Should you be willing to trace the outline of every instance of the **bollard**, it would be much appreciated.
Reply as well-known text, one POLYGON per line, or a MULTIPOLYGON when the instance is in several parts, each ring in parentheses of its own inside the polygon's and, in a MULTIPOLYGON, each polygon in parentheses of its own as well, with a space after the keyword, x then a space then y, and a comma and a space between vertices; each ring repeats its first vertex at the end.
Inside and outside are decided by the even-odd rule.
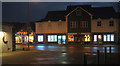
POLYGON ((111 63, 111 45, 109 49, 110 58, 110 62, 108 63, 111 63))
POLYGON ((84 66, 88 65, 87 64, 87 55, 84 55, 84 66))
POLYGON ((23 47, 22 50, 25 50, 23 47))
POLYGON ((111 45, 109 48, 109 52, 111 55, 111 45))
POLYGON ((105 65, 106 63, 107 57, 106 59, 107 55, 106 57, 107 52, 107 48, 106 46, 104 51, 105 51, 104 55, 105 53, 104 57, 105 55, 104 61, 105 59, 105 65))
POLYGON ((99 53, 100 53, 98 49, 97 51, 97 63, 99 66, 99 53))

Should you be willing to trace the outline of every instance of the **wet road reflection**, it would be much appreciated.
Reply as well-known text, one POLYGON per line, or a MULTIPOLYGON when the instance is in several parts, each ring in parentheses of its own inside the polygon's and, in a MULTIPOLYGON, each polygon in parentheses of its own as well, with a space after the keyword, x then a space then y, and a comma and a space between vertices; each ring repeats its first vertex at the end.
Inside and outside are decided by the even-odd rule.
MULTIPOLYGON (((46 44, 39 44, 32 46, 31 44, 30 49, 32 51, 22 51, 22 52, 18 54, 14 54, 10 56, 11 55, 7 54, 9 56, 5 56, 1 57, 3 58, 3 63, 6 64, 4 63, 10 64, 8 63, 28 64, 84 64, 84 55, 88 56, 87 57, 87 63, 90 64, 96 64, 97 62, 96 57, 97 59, 96 55, 97 57, 96 52, 98 50, 100 50, 100 52, 104 52, 106 46, 107 48, 107 52, 109 52, 110 48, 109 49, 109 45, 107 45, 103 46, 105 45, 100 46, 102 45, 97 46, 96 44, 96 46, 90 45, 92 46, 88 46, 72 45, 62 45, 48 44, 50 45, 46 44), (40 50, 42 51, 39 51, 40 50)), ((112 46, 111 49, 112 52, 111 57, 113 61, 111 62, 115 63, 119 63, 117 61, 118 57, 118 56, 119 55, 114 53, 118 52, 118 48, 120 47, 117 46, 112 46)), ((101 55, 101 59, 100 57, 102 63, 104 63, 104 53, 99 54, 101 55)), ((20 49, 24 48, 22 47, 27 48, 27 46, 23 46, 19 45, 18 47, 17 45, 17 49, 18 49, 22 48, 20 49)), ((109 59, 109 55, 107 55, 108 60, 107 58, 108 61, 109 59)))
MULTIPOLYGON (((34 46, 30 46, 30 49, 33 50, 39 50, 52 51, 61 51, 74 52, 97 52, 95 51, 100 50, 100 52, 104 52, 105 50, 105 46, 107 49, 107 53, 109 53, 110 49, 110 47, 108 46, 111 46, 111 52, 114 53, 118 53, 116 52, 120 51, 119 49, 118 51, 118 46, 114 45, 102 45, 103 46, 99 45, 85 46, 79 46, 81 45, 76 46, 72 45, 68 46, 69 45, 59 45, 51 44, 53 45, 47 44, 38 44, 34 46)), ((17 46, 17 49, 20 49, 20 46, 17 46)), ((23 46, 26 47, 27 49, 27 46, 23 46)))

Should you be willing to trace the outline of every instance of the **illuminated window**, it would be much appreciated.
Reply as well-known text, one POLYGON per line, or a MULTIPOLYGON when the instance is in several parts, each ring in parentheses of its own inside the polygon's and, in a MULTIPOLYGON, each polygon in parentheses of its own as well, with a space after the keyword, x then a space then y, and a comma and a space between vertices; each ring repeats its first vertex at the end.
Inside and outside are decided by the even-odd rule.
POLYGON ((107 37, 107 41, 110 41, 110 34, 108 34, 107 37))
POLYGON ((43 42, 43 35, 38 35, 38 42, 43 42))
POLYGON ((111 37, 111 41, 114 41, 114 34, 112 34, 111 37))
POLYGON ((85 35, 84 38, 85 38, 84 41, 86 42, 90 42, 90 35, 85 35))
POLYGON ((102 39, 102 36, 100 35, 98 35, 98 39, 102 39))
POLYGON ((103 38, 104 36, 104 41, 107 41, 106 38, 108 36, 104 35, 103 38))
POLYGON ((62 38, 63 45, 64 44, 66 43, 66 35, 63 35, 62 38))
POLYGON ((68 35, 68 41, 70 42, 74 42, 74 36, 72 35, 68 35))
POLYGON ((48 35, 48 42, 57 42, 57 35, 48 35))
POLYGON ((29 42, 33 42, 34 40, 34 36, 29 36, 29 42))
POLYGON ((109 42, 113 42, 114 40, 114 34, 107 34, 103 36, 104 38, 105 43, 106 41, 109 42))
POLYGON ((94 42, 98 41, 97 40, 97 35, 94 35, 94 42))
POLYGON ((16 43, 22 43, 22 39, 21 36, 17 36, 15 37, 16 43))
POLYGON ((25 36, 24 39, 25 42, 28 42, 28 36, 25 36))

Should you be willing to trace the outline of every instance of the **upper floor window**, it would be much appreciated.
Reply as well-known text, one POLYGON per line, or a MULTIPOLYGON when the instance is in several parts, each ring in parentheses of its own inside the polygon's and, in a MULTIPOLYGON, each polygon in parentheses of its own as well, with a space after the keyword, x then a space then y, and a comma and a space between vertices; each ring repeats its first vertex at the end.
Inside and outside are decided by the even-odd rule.
POLYGON ((88 21, 83 21, 79 24, 81 24, 80 27, 84 28, 88 28, 88 21))
POLYGON ((109 26, 114 26, 114 21, 110 21, 109 24, 109 26))
POLYGON ((76 28, 77 26, 76 21, 72 21, 70 24, 71 29, 72 28, 76 28))
POLYGON ((97 26, 101 26, 101 21, 98 21, 97 24, 97 26))

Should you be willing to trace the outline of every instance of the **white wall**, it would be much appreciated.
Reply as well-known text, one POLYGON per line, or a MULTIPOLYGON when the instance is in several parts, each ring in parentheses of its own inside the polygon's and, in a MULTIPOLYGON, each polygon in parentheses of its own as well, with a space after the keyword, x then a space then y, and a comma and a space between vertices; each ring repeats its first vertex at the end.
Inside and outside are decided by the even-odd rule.
POLYGON ((2 25, 2 30, 3 28, 2 32, 5 32, 5 41, 9 41, 8 42, 7 44, 4 43, 2 38, 4 37, 1 37, 0 40, 1 44, 2 42, 2 52, 7 52, 12 51, 12 27, 10 26, 6 26, 2 25), (10 48, 10 50, 7 49, 10 48))
POLYGON ((36 29, 35 27, 36 31, 34 31, 38 34, 47 33, 67 33, 67 29, 66 22, 64 21, 52 21, 50 22, 37 22, 35 23, 36 29))
POLYGON ((114 19, 110 18, 112 19, 96 19, 92 20, 91 25, 91 32, 114 32, 118 31, 118 19, 114 19), (109 26, 109 21, 112 20, 114 21, 114 26, 110 27, 112 26, 109 26), (101 26, 97 26, 97 21, 101 21, 101 26))

